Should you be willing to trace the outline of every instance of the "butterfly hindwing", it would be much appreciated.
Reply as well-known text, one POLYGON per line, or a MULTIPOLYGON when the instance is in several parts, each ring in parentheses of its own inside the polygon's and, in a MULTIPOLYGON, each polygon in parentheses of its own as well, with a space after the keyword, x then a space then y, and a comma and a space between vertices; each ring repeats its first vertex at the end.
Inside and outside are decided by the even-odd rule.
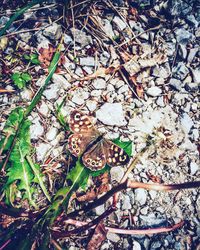
POLYGON ((128 163, 129 159, 129 157, 127 153, 121 148, 112 142, 107 140, 104 140, 104 146, 107 150, 106 149, 107 154, 106 156, 107 160, 107 164, 112 167, 113 166, 124 165, 128 163))
POLYGON ((105 149, 104 149, 102 140, 96 143, 83 154, 82 159, 83 163, 85 166, 93 171, 99 170, 105 167, 106 163, 106 154, 105 149))

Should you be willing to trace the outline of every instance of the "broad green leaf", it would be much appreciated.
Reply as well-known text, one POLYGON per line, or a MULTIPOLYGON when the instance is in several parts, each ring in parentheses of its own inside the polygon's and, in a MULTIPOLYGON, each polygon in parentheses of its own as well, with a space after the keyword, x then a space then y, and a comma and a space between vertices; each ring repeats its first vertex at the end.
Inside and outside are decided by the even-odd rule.
POLYGON ((20 78, 20 74, 21 73, 17 72, 15 73, 11 76, 11 78, 14 82, 15 81, 19 79, 20 78))
POLYGON ((26 73, 23 73, 22 72, 21 77, 24 81, 28 82, 32 79, 31 78, 30 74, 26 73))

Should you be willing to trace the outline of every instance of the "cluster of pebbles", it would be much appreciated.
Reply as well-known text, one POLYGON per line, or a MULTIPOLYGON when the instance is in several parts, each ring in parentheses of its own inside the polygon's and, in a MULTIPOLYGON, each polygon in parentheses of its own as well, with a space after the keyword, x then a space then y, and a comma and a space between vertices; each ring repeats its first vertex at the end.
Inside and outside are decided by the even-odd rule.
MULTIPOLYGON (((125 141, 131 140, 133 144, 133 157, 147 146, 147 138, 151 138, 153 144, 140 159, 140 161, 129 176, 133 180, 150 183, 149 175, 157 176, 164 183, 178 183, 197 180, 199 176, 198 144, 199 140, 199 104, 200 66, 199 62, 200 50, 199 44, 200 32, 200 9, 194 9, 195 1, 155 1, 151 12, 162 20, 158 29, 149 29, 149 19, 145 15, 143 11, 139 11, 137 20, 130 20, 123 1, 117 1, 119 5, 114 6, 124 15, 114 13, 97 17, 105 36, 102 47, 97 47, 99 42, 97 38, 83 29, 72 28, 65 32, 57 22, 41 24, 41 30, 34 33, 27 32, 17 34, 19 46, 31 48, 30 40, 35 36, 37 48, 48 48, 49 44, 54 43, 64 36, 64 44, 63 51, 65 59, 61 73, 54 75, 51 83, 45 91, 41 101, 35 110, 29 117, 32 122, 31 131, 31 137, 36 149, 36 160, 43 164, 47 158, 51 157, 56 160, 65 152, 65 133, 56 118, 55 110, 67 94, 66 101, 61 113, 67 117, 71 110, 78 109, 95 117, 97 128, 110 139, 120 138, 125 141), (136 82, 143 86, 144 94, 142 98, 136 96, 132 86, 127 83, 119 74, 102 74, 81 81, 85 76, 94 74, 98 69, 120 64, 119 45, 107 41, 111 38, 124 37, 124 43, 131 47, 132 59, 123 64, 130 76, 137 74, 136 82), (97 51, 88 56, 88 51, 95 47, 97 51)), ((141 236, 134 235, 130 236, 108 233, 107 239, 100 249, 132 249, 136 250, 149 249, 195 249, 200 235, 199 219, 200 207, 200 196, 198 190, 175 191, 166 193, 138 189, 136 190, 127 190, 121 193, 117 211, 110 218, 121 228, 144 228, 165 226, 185 220, 185 225, 179 230, 161 235, 141 236)), ((0 97, 2 113, 6 115, 21 102, 30 102, 33 96, 32 86, 27 86, 20 94, 12 97, 5 95, 0 97)), ((120 166, 111 168, 110 176, 113 183, 119 182, 127 169, 120 166)), ((99 215, 106 211, 107 204, 95 208, 94 212, 99 215)), ((151 1, 137 0, 138 6, 149 7, 151 1)), ((45 77, 41 76, 35 83, 35 87, 40 87, 45 77)), ((68 242, 69 250, 77 249, 75 243, 68 242)), ((3 24, 8 17, 0 17, 0 23, 3 24)), ((12 49, 8 47, 7 54, 12 53, 12 49)), ((26 17, 35 16, 34 11, 26 17)), ((14 87, 7 84, 6 88, 12 89, 14 87)), ((36 71, 40 71, 40 66, 36 66, 36 71)), ((53 8, 52 13, 58 13, 53 8)))

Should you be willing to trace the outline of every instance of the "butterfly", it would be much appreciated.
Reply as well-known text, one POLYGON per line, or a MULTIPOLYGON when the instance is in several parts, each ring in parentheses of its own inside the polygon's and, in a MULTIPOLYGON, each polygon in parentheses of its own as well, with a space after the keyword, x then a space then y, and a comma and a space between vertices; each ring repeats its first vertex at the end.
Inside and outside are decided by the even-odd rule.
POLYGON ((70 135, 68 139, 68 150, 76 157, 80 157, 84 165, 91 170, 94 171, 102 169, 107 164, 112 167, 113 166, 124 165, 128 163, 129 157, 127 153, 122 149, 111 141, 104 138, 95 127, 90 117, 77 110, 75 110, 70 113, 69 122, 69 128, 74 133, 70 135))

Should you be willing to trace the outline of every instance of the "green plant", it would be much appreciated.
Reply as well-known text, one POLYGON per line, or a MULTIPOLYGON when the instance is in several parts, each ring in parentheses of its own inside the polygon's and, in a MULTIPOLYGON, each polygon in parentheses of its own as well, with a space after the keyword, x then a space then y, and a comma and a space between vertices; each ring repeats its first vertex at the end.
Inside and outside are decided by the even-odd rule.
POLYGON ((33 54, 29 55, 25 54, 24 57, 25 59, 29 61, 29 62, 33 64, 38 65, 40 64, 40 61, 38 59, 38 55, 37 54, 33 54))
POLYGON ((11 79, 12 79, 14 84, 20 89, 23 89, 26 85, 27 83, 31 81, 32 78, 31 78, 30 74, 26 73, 22 73, 16 72, 17 73, 13 73, 12 77, 11 75, 11 79))

